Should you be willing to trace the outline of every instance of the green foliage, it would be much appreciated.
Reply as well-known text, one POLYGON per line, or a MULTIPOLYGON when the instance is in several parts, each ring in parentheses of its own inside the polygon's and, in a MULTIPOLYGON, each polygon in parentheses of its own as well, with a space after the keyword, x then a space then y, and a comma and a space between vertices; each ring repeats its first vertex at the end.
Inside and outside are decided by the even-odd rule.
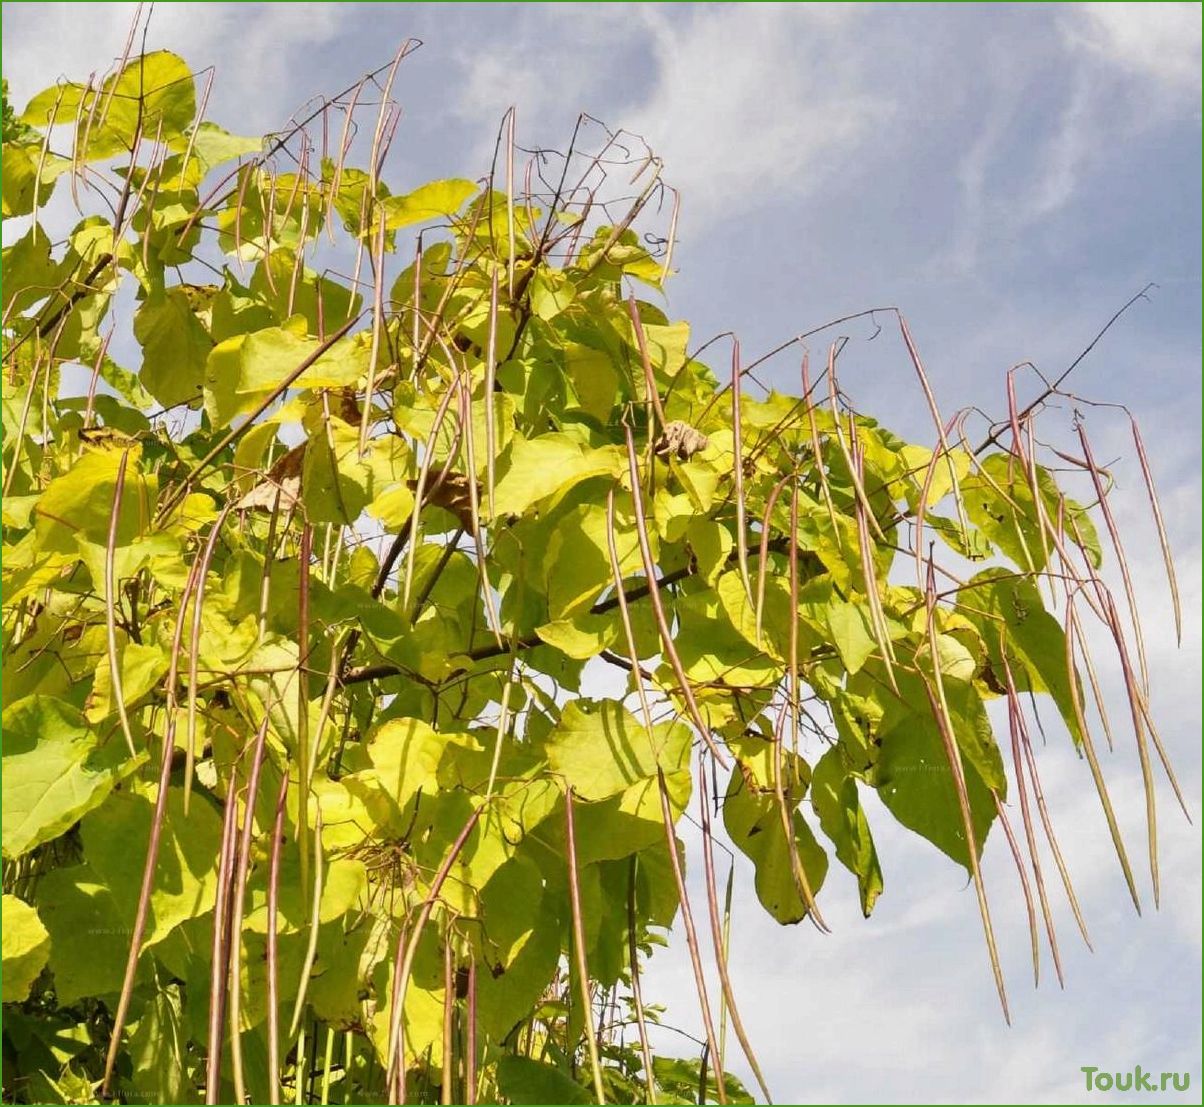
MULTIPOLYGON (((83 1102, 105 1093, 133 1102, 401 1101, 638 1102, 752 1101, 710 1040, 699 1058, 662 1058, 620 1027, 658 1020, 633 988, 639 966, 684 911, 678 826, 694 795, 695 754, 719 779, 700 800, 748 862, 757 899, 778 923, 822 922, 818 897, 855 893, 867 917, 886 886, 864 801, 868 796, 974 876, 995 961, 979 861, 1028 748, 1021 694, 1049 694, 1078 746, 1090 749, 1077 662, 1054 601, 1063 581, 1103 608, 1100 543, 1087 513, 1017 441, 1011 447, 911 446, 839 401, 733 394, 693 353, 690 330, 629 290, 639 282, 660 291, 670 270, 632 228, 659 187, 659 167, 623 220, 603 226, 576 192, 518 196, 452 179, 393 195, 373 170, 321 159, 300 127, 260 143, 197 120, 197 82, 178 56, 139 55, 98 85, 59 84, 4 121, 4 213, 32 224, 4 253, 4 932, 6 1100, 83 1102), (35 219, 62 174, 86 197, 111 189, 109 211, 52 236, 35 219), (906 585, 927 550, 925 525, 980 571, 937 595, 935 565, 906 585), (1001 751, 986 708, 995 699, 1011 711, 1013 762, 1001 751), (138 301, 126 342, 108 341, 121 288, 138 301), (611 671, 606 697, 581 695, 587 665, 611 671), (413 261, 398 232, 422 228, 413 261)), ((697 931, 720 917, 712 879, 697 931)))

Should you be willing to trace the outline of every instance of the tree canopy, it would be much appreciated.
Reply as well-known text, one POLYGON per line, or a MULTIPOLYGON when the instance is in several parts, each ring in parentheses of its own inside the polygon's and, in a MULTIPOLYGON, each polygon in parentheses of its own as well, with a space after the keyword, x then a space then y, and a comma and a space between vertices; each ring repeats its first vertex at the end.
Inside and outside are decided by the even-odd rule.
MULTIPOLYGON (((869 917, 885 883, 863 799, 873 789, 893 818, 961 866, 976 886, 989 970, 1008 1009, 980 856, 991 832, 1006 836, 1028 908, 1035 973, 1045 942, 1061 975, 1051 900, 1064 895, 1085 930, 1038 775, 1033 705, 1048 702, 1087 766, 1135 904, 1140 882, 1115 819, 1096 748, 1100 723, 1114 740, 1090 651, 1101 626, 1120 656, 1147 798, 1149 874, 1157 897, 1155 779, 1170 763, 1150 714, 1145 651, 1128 571, 1119 604, 1101 574, 1105 544, 1123 570, 1124 545, 1083 423, 1076 455, 1050 454, 1035 429, 1045 405, 1016 403, 975 442, 964 414, 944 419, 903 316, 883 311, 934 420, 931 445, 909 443, 854 406, 837 373, 843 346, 826 327, 773 353, 801 370, 793 393, 763 389, 736 341, 700 342, 658 305, 671 274, 678 207, 655 155, 582 119, 566 152, 524 155, 507 115, 487 174, 392 192, 382 173, 399 115, 388 93, 409 44, 387 65, 278 134, 246 139, 202 118, 209 88, 168 51, 130 55, 103 81, 56 84, 4 119, 3 213, 28 227, 3 253, 3 776, 5 1100, 31 1102, 731 1102, 768 1095, 725 963, 732 888, 749 888, 775 921, 824 929, 823 900, 852 893, 869 917), (648 1026, 671 1017, 640 989, 640 967, 673 927, 686 934, 705 1039, 684 1057, 661 1056, 648 1026), (761 1087, 747 1088, 725 1069, 738 1046, 761 1087), (700 826, 700 856, 688 858, 676 831, 687 817, 700 826), (81 218, 60 236, 46 209, 72 203, 81 218), (690 901, 686 864, 702 866, 706 899, 690 901), (716 840, 736 846, 741 864, 716 863, 716 840)), ((1165 539, 1141 440, 1133 427, 1160 538, 1165 539)))

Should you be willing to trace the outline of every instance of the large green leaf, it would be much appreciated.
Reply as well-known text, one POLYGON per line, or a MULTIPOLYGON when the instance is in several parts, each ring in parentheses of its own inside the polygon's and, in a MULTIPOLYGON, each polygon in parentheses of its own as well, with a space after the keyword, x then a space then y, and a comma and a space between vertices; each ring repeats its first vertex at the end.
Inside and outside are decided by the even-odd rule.
POLYGON ((497 1072, 498 1089, 509 1103, 530 1105, 547 1104, 582 1104, 591 1102, 591 1094, 587 1089, 564 1072, 549 1065, 519 1055, 504 1055, 498 1063, 497 1072))
POLYGON ((846 771, 840 747, 833 747, 824 754, 814 767, 809 790, 809 797, 825 834, 834 844, 837 857, 857 878, 863 915, 869 916, 883 888, 883 877, 868 822, 859 798, 856 779, 846 771))
POLYGON ((35 909, 14 895, 4 894, 3 899, 2 957, 5 1002, 21 1002, 27 998, 34 982, 40 974, 50 954, 50 938, 35 909))
POLYGON ((44 125, 50 121, 57 101, 56 123, 74 122, 78 116, 86 122, 95 110, 96 116, 90 128, 85 153, 88 158, 102 158, 130 150, 139 127, 147 138, 169 141, 182 135, 192 122, 196 109, 194 77, 183 59, 168 51, 156 51, 133 57, 119 73, 105 81, 98 91, 72 83, 55 86, 40 93, 31 100, 21 118, 26 123, 44 125))
MULTIPOLYGON (((906 713, 885 724, 879 734, 880 745, 876 776, 876 786, 882 801, 900 823, 926 838, 954 860, 969 869, 969 857, 964 826, 955 783, 943 740, 937 725, 931 714, 906 713)), ((963 758, 963 768, 977 852, 980 856, 995 813, 994 803, 980 775, 968 758, 963 758)))
POLYGON ((152 294, 134 316, 134 335, 142 347, 143 359, 139 379, 143 387, 165 408, 201 401, 207 359, 214 344, 204 325, 194 312, 190 300, 183 289, 173 288, 152 294))
MULTIPOLYGON (((163 940, 178 925, 212 910, 217 883, 217 859, 220 851, 221 819, 210 802, 195 793, 187 816, 184 812, 182 792, 174 788, 168 798, 144 944, 147 948, 163 940)), ((125 925, 132 923, 138 899, 154 807, 151 797, 127 791, 114 793, 105 805, 87 816, 81 826, 85 859, 102 883, 111 891, 125 925)))
POLYGON ((574 438, 564 433, 552 433, 529 439, 516 437, 498 462, 498 479, 495 491, 495 510, 498 515, 521 515, 540 500, 590 477, 602 475, 618 475, 625 464, 617 448, 607 447, 592 449, 585 448, 574 438))
POLYGON ((3 795, 3 853, 6 858, 18 858, 40 844, 53 840, 106 800, 116 784, 146 761, 145 754, 132 759, 116 732, 102 745, 96 732, 89 729, 83 716, 69 704, 49 696, 35 695, 14 703, 3 715, 5 742, 2 779, 3 795))
MULTIPOLYGON (((797 923, 806 916, 807 910, 799 891, 790 845, 783 830, 780 804, 772 791, 760 790, 738 766, 732 773, 723 803, 724 824, 733 843, 752 860, 755 867, 755 886, 759 900, 772 917, 781 924, 797 923)), ((789 814, 797 855, 807 879, 812 895, 817 895, 827 873, 828 863, 827 856, 799 811, 790 809, 789 814)))
POLYGON ((612 700, 593 701, 578 699, 567 704, 559 722, 547 740, 546 751, 551 770, 562 776, 567 786, 584 800, 602 800, 623 791, 639 781, 656 776, 658 767, 667 774, 688 766, 691 732, 683 723, 662 724, 650 732, 638 723, 620 702, 612 700))
POLYGON ((470 197, 478 191, 477 185, 468 180, 450 179, 431 182, 406 195, 389 197, 381 201, 387 230, 395 230, 421 222, 448 217, 456 213, 470 197))

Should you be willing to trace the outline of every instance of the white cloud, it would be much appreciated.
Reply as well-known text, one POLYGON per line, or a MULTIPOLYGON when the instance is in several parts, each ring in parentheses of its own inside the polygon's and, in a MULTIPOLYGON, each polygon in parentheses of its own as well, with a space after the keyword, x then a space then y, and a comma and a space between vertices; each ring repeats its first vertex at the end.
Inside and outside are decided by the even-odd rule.
POLYGON ((855 45, 865 13, 859 9, 785 5, 715 5, 696 8, 685 24, 654 11, 645 15, 658 66, 651 92, 638 107, 631 127, 645 135, 671 168, 671 178, 682 185, 693 219, 716 217, 734 218, 778 192, 800 197, 829 179, 843 167, 873 128, 888 121, 892 103, 869 89, 862 51, 855 45))
MULTIPOLYGON (((209 116, 235 132, 257 133, 279 127, 295 108, 296 84, 292 78, 306 54, 334 36, 340 24, 336 4, 183 3, 154 5, 147 37, 147 49, 171 49, 184 57, 197 72, 213 64, 217 69, 209 116)), ((48 5, 5 5, 4 70, 18 111, 30 97, 60 78, 81 82, 92 73, 102 74, 119 60, 138 4, 69 3, 48 5)), ((132 50, 140 49, 140 34, 132 50)))
POLYGON ((455 106, 462 116, 494 125, 510 103, 517 104, 522 137, 531 142, 550 127, 563 128, 579 110, 606 116, 606 122, 642 136, 666 164, 666 179, 683 192, 691 226, 696 234, 710 218, 735 216, 778 195, 802 196, 840 170, 871 132, 871 125, 887 121, 892 103, 867 88, 864 53, 855 36, 866 14, 854 5, 672 5, 556 5, 540 23, 545 48, 534 53, 522 35, 485 53, 464 51, 460 61, 464 74, 455 106), (588 50, 592 64, 575 63, 588 50))
POLYGON ((1191 102, 1198 106, 1201 78, 1201 8, 1196 3, 1087 3, 1070 6, 1071 17, 1064 23, 1064 33, 1072 44, 1150 85, 1177 104, 1191 102))

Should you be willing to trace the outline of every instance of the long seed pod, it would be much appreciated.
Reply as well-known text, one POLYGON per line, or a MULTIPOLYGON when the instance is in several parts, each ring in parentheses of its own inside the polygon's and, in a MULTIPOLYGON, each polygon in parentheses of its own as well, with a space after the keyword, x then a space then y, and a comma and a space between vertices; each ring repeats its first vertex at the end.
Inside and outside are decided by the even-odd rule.
POLYGON ((729 760, 715 743, 708 725, 704 722, 690 683, 676 649, 657 584, 656 568, 652 557, 639 479, 638 462, 631 427, 625 426, 626 443, 638 541, 649 588, 649 595, 661 639, 692 721, 717 762, 724 767, 729 767, 729 760))
POLYGON ((1157 530, 1173 606, 1177 644, 1182 644, 1182 621, 1179 590, 1171 550, 1156 488, 1143 441, 1136 421, 1130 417, 1132 433, 1155 524, 1157 530))
MULTIPOLYGON (((804 866, 800 857, 792 824, 792 805, 787 803, 783 766, 783 724, 791 704, 787 702, 780 713, 774 730, 772 770, 774 795, 782 833, 786 842, 791 868, 791 873, 796 890, 805 908, 808 919, 821 933, 830 933, 830 928, 821 913, 804 866)), ((792 765, 792 776, 796 775, 797 769, 792 765)), ((792 793, 798 782, 794 780, 792 784, 792 793)))
POLYGON ((516 108, 512 105, 507 112, 507 135, 506 180, 508 252, 507 258, 508 290, 509 299, 513 300, 515 293, 516 240, 514 210, 514 164, 516 113, 516 108))
POLYGON ((110 683, 110 698, 116 710, 129 751, 133 758, 137 755, 124 698, 121 670, 121 660, 117 649, 116 626, 116 596, 115 565, 116 543, 129 454, 128 448, 122 452, 117 469, 105 556, 105 607, 110 683))
POLYGON ((1068 620, 1067 633, 1073 633, 1088 676, 1097 714, 1102 725, 1109 750, 1114 750, 1115 744, 1105 700, 1102 691, 1087 639, 1083 631, 1081 622, 1070 607, 1068 611, 1068 620))
POLYGON ((309 924, 309 938, 303 963, 288 1037, 295 1035, 300 1024, 316 954, 320 927, 320 909, 323 889, 324 865, 321 836, 322 832, 322 817, 320 807, 316 810, 314 824, 314 866, 312 903, 309 924))
POLYGON ((628 299, 628 311, 633 327, 642 364, 647 401, 650 409, 649 428, 649 436, 652 437, 652 423, 651 414, 654 413, 658 424, 663 429, 667 424, 648 351, 645 331, 639 316, 638 306, 633 292, 628 299))
POLYGON ((453 844, 432 881, 427 895, 420 908, 417 919, 407 941, 391 1002, 389 1050, 386 1063, 393 1092, 392 1104, 400 1101, 402 1075, 404 1071, 404 1045, 401 1040, 404 1000, 419 942, 436 900, 455 860, 459 855, 482 814, 483 807, 476 807, 453 844))
POLYGON ((679 855, 667 787, 662 770, 658 766, 658 780, 663 828, 683 921, 709 1054, 715 1059, 717 1096, 720 1105, 727 1103, 723 1069, 720 1062, 697 936, 679 855))
POLYGON ((657 1101, 651 1050, 641 991, 637 931, 636 896, 636 881, 638 861, 638 853, 630 856, 627 905, 628 927, 628 951, 632 996, 640 1044, 644 1083, 648 1104, 655 1105, 657 1101))
MULTIPOLYGON (((1125 880, 1136 910, 1141 915, 1140 900, 1119 827, 1082 707, 1073 661, 1073 636, 1066 635, 1066 663, 1069 693, 1075 719, 1082 738, 1082 746, 1105 816, 1113 843, 1125 880)), ((1067 599, 1067 610, 1073 607, 1076 597, 1072 594, 1067 599)))
POLYGON ((488 333, 486 351, 484 390, 485 419, 486 479, 486 501, 488 516, 491 525, 495 520, 495 499, 497 448, 496 403, 495 391, 496 383, 498 300, 498 268, 493 264, 491 271, 488 333))
POLYGON ((221 846, 218 862, 218 873, 211 948, 211 976, 208 1021, 208 1052, 206 1064, 206 1104, 219 1104, 223 1027, 228 978, 226 953, 228 949, 232 877, 237 854, 236 816, 238 800, 235 782, 232 776, 226 800, 221 846))
POLYGON ((605 1098, 589 986, 590 980, 586 955, 580 896, 579 878, 573 810, 573 792, 571 786, 565 792, 566 832, 570 897, 572 915, 573 945, 582 1006, 586 1039, 597 1104, 605 1104, 605 1098))
MULTIPOLYGON (((401 589, 402 608, 407 608, 409 604, 416 561, 416 552, 421 539, 421 513, 436 442, 448 409, 463 383, 458 374, 444 393, 436 409, 416 481, 404 579, 401 589)), ((471 428, 465 428, 463 432, 471 434, 471 428)))
MULTIPOLYGON (((308 885, 309 867, 308 832, 309 800, 312 768, 309 736, 310 574, 312 551, 312 526, 304 521, 300 534, 298 556, 298 642, 297 697, 298 815, 298 843, 300 847, 300 875, 302 887, 308 885)), ((292 1037, 296 1030, 295 1025, 288 1036, 292 1037)))
POLYGON ((443 1049, 441 1089, 441 1103, 448 1106, 456 1102, 454 1091, 454 1036, 456 995, 455 984, 455 957, 452 931, 449 926, 444 943, 444 972, 443 976, 444 994, 443 1033, 442 1043, 443 1049))
POLYGON ((283 836, 289 778, 286 765, 281 771, 281 780, 275 808, 269 869, 267 939, 268 1056, 270 1103, 277 1104, 282 1102, 280 1092, 279 1001, 278 912, 279 881, 283 846, 283 836))
POLYGON ((941 449, 940 453, 947 459, 951 484, 953 491, 958 518, 964 534, 968 533, 968 524, 965 513, 956 466, 949 447, 947 432, 942 422, 935 396, 930 384, 908 326, 902 314, 896 310, 896 314, 904 341, 922 387, 932 420, 937 431, 941 449))
MULTIPOLYGON (((773 1104, 773 1099, 744 1027, 735 999, 727 963, 727 949, 719 911, 713 852, 713 842, 705 760, 700 752, 699 763, 699 801, 709 918, 717 971, 720 979, 723 998, 723 1011, 730 1013, 733 1029, 767 1103, 773 1104)), ((721 1070, 724 1063, 724 1052, 721 1043, 715 1056, 721 1070)))
POLYGON ((382 329, 384 325, 384 258, 386 231, 386 222, 383 212, 377 211, 378 224, 375 247, 371 260, 373 276, 373 316, 372 335, 359 438, 359 456, 366 452, 376 384, 376 375, 382 329))
POLYGON ((852 414, 850 412, 851 443, 846 443, 841 426, 842 420, 839 407, 835 367, 837 345, 833 343, 829 350, 827 371, 828 377, 829 400, 834 422, 834 436, 850 474, 856 501, 864 510, 866 521, 879 541, 887 541, 867 496, 859 469, 855 464, 851 449, 855 449, 858 441, 852 414))
POLYGON ((1032 784, 1034 796, 1044 832, 1065 890, 1067 898, 1085 944, 1089 950, 1093 948, 1071 879, 1057 840, 1042 789, 1031 744, 1009 662, 1005 653, 1002 657, 1010 718, 1014 719, 1032 784))
POLYGON ((762 631, 766 581, 768 574, 768 562, 772 515, 778 499, 790 477, 784 477, 774 485, 767 500, 761 522, 755 613, 756 638, 759 644, 762 639, 762 631))
POLYGON ((1010 1026, 1010 1016, 1002 972, 984 883, 979 864, 978 850, 965 780, 964 769, 945 699, 940 669, 935 622, 936 592, 934 571, 930 559, 926 595, 927 633, 934 677, 931 682, 921 674, 932 713, 942 738, 956 793, 964 830, 968 862, 977 896, 989 958, 1005 1020, 1010 1026))
MULTIPOLYGON (((1147 820, 1148 852, 1155 908, 1159 905, 1160 887, 1157 848, 1157 829, 1155 788, 1145 731, 1145 719, 1142 707, 1145 698, 1142 689, 1138 686, 1123 645, 1122 633, 1119 617, 1110 595, 1108 612, 1112 631, 1118 647, 1118 653, 1128 694, 1143 784, 1147 820)), ((1067 636, 1068 647, 1071 639, 1067 636)))
POLYGON ((748 563, 746 510, 744 490, 744 465, 741 428, 741 377, 739 340, 733 340, 731 372, 732 421, 733 437, 733 475, 736 516, 738 565, 747 598, 752 601, 752 593, 748 563))
POLYGON ((488 561, 479 503, 472 415, 471 382, 466 368, 461 372, 462 382, 460 392, 462 441, 469 496, 473 538, 477 556, 477 565, 487 622, 499 647, 504 645, 493 589, 487 573, 488 561))
POLYGON ((1044 883, 1033 824, 1020 748, 1020 721, 1018 715, 1020 706, 1012 688, 1007 698, 1012 757, 1016 785, 1019 795, 1020 811, 1044 922, 1055 970, 1060 986, 1064 988, 1064 978, 1053 919, 1044 883))
POLYGON ((328 1025, 326 1031, 326 1040, 321 1087, 321 1104, 325 1105, 329 1103, 329 1095, 334 1055, 335 1031, 334 1027, 328 1025))
POLYGON ((466 1023, 464 1067, 464 1103, 470 1107, 476 1103, 477 1065, 477 980, 476 960, 470 949, 468 957, 466 1006, 466 1023))
POLYGON ((1101 511, 1116 555, 1128 604, 1134 635, 1141 678, 1141 689, 1148 697, 1149 677, 1144 640, 1136 596, 1120 531, 1113 514, 1101 476, 1101 472, 1094 459, 1082 419, 1076 421, 1076 429, 1101 511))
POLYGON ((1034 986, 1039 986, 1040 978, 1040 939, 1033 896, 1023 858, 1003 804, 996 792, 992 791, 997 816, 1004 833, 1018 873, 1024 898, 1029 929, 1034 979, 1034 986))
POLYGON ((624 591, 620 560, 617 548, 616 535, 614 491, 613 485, 608 492, 607 503, 607 543, 613 583, 632 668, 632 674, 646 727, 651 736, 654 727, 649 700, 640 667, 637 647, 626 595, 624 591))
POLYGON ((269 716, 267 710, 257 733, 244 803, 244 813, 237 867, 233 888, 232 923, 229 950, 229 1012, 232 1072, 236 1101, 241 1104, 246 1102, 241 1033, 242 934, 246 889, 250 863, 250 852, 254 830, 254 810, 257 797, 269 723, 269 716))
POLYGON ((180 598, 166 683, 166 720, 156 801, 121 993, 114 1016, 101 1088, 103 1095, 108 1096, 123 1029, 132 995, 147 919, 167 805, 178 710, 176 692, 186 608, 196 582, 199 562, 194 560, 180 598))
POLYGON ((227 501, 214 523, 196 569, 195 595, 190 642, 188 678, 186 762, 183 786, 183 814, 188 815, 193 780, 195 772, 196 747, 198 675, 202 618, 207 576, 221 529, 231 508, 232 501, 227 501))

